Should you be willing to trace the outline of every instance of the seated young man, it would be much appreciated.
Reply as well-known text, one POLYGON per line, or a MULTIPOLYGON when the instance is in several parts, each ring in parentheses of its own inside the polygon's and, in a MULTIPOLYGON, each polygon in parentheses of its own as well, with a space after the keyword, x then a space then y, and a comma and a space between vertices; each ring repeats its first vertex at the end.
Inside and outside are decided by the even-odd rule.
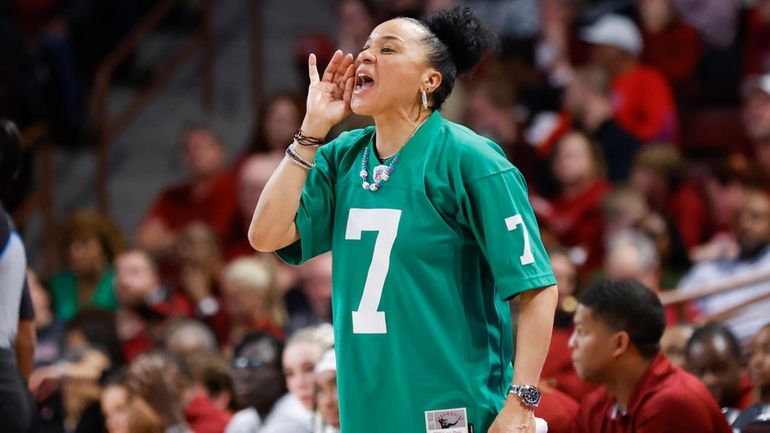
POLYGON ((580 295, 578 307, 574 318, 575 328, 569 343, 575 368, 579 376, 586 381, 603 386, 582 400, 574 431, 576 433, 675 433, 688 432, 711 433, 730 433, 731 431, 718 406, 705 387, 697 378, 673 365, 660 351, 659 343, 665 324, 663 308, 656 294, 639 282, 630 280, 604 282, 590 287, 580 295))

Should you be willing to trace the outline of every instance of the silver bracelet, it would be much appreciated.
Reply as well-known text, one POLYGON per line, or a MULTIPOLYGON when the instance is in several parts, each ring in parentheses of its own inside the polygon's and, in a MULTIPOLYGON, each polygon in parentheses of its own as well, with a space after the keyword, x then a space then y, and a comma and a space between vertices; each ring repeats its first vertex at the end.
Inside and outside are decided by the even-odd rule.
POLYGON ((303 158, 294 150, 293 145, 286 148, 286 154, 290 159, 293 162, 297 165, 307 170, 311 170, 316 164, 307 161, 303 158))

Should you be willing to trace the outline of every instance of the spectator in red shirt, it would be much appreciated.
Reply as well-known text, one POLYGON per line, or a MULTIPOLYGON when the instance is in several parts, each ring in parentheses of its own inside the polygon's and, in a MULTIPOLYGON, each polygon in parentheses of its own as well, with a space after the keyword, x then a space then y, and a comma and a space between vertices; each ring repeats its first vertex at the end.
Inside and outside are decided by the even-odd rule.
POLYGON ((198 319, 206 323, 216 334, 219 341, 224 341, 227 337, 229 326, 228 318, 221 304, 219 281, 220 275, 224 266, 220 242, 212 228, 203 223, 195 222, 186 226, 177 234, 174 251, 174 272, 169 276, 170 284, 190 302, 198 319))
MULTIPOLYGON (((760 170, 767 176, 770 171, 770 72, 766 74, 752 79, 745 85, 743 112, 744 123, 747 134, 752 142, 756 164, 760 170)), ((770 4, 770 0, 766 3, 770 4)))
POLYGON ((573 362, 578 373, 583 379, 603 386, 582 401, 573 433, 617 433, 624 432, 647 433, 715 432, 730 433, 730 428, 716 403, 698 379, 671 364, 660 351, 659 341, 664 329, 663 308, 656 294, 636 280, 606 281, 590 287, 581 294, 575 317, 575 330, 570 340, 573 362))
POLYGON ((238 210, 231 225, 229 234, 224 243, 225 258, 229 260, 242 256, 254 255, 255 251, 248 241, 248 230, 258 199, 268 180, 283 158, 283 155, 269 154, 256 154, 243 160, 238 171, 237 184, 238 210))
POLYGON ((660 71, 670 83, 677 85, 682 84, 693 77, 701 55, 702 45, 697 30, 681 20, 672 0, 637 0, 643 38, 642 62, 660 71))
POLYGON ((600 209, 600 203, 605 194, 611 189, 604 177, 603 163, 600 150, 584 133, 572 132, 563 137, 557 144, 553 154, 552 171, 560 189, 560 195, 546 203, 539 201, 533 203, 534 210, 556 236, 561 244, 569 248, 575 248, 581 257, 581 270, 587 272, 595 269, 601 263, 603 251, 602 236, 603 226, 600 209))
POLYGON ((685 162, 679 150, 671 145, 663 144, 651 144, 644 147, 636 156, 631 172, 631 186, 645 196, 651 209, 672 219, 675 226, 688 252, 709 239, 710 235, 709 231, 711 222, 708 217, 706 200, 701 189, 697 188, 693 182, 689 182, 685 179, 686 171, 685 162))
MULTIPOLYGON (((584 132, 597 142, 601 149, 607 166, 607 177, 614 182, 627 181, 634 158, 641 144, 635 136, 621 126, 615 118, 611 99, 609 78, 603 69, 596 67, 585 67, 577 70, 564 90, 562 102, 564 111, 561 115, 561 122, 569 121, 575 128, 584 132)), ((550 135, 553 141, 558 140, 559 129, 550 135)), ((539 152, 547 152, 548 141, 539 148, 539 152)))
POLYGON ((203 222, 211 226, 220 238, 224 238, 228 231, 236 210, 236 198, 232 177, 225 170, 225 150, 216 134, 210 128, 203 126, 192 126, 184 130, 183 139, 185 160, 190 177, 182 183, 164 190, 151 206, 148 215, 138 229, 137 244, 142 248, 154 254, 166 252, 173 244, 176 231, 192 222, 203 222))
POLYGON ((642 51, 642 37, 636 25, 628 18, 618 15, 609 14, 599 18, 596 22, 581 33, 582 39, 591 45, 590 59, 591 63, 603 69, 610 78, 612 91, 611 99, 615 118, 620 125, 642 141, 660 140, 674 142, 678 142, 678 122, 674 99, 671 89, 664 76, 658 70, 640 64, 638 59, 642 51))
POLYGON ((713 322, 696 329, 687 344, 686 354, 687 358, 687 369, 701 380, 714 398, 724 410, 745 410, 752 404, 753 398, 752 388, 745 373, 741 355, 741 347, 735 335, 725 326, 713 322))
POLYGON ((182 295, 162 285, 155 263, 146 252, 139 250, 130 250, 119 255, 115 260, 115 290, 119 305, 116 315, 116 327, 125 358, 130 361, 140 354, 150 349, 159 338, 160 327, 166 319, 176 317, 189 317, 192 313, 192 307, 182 295))

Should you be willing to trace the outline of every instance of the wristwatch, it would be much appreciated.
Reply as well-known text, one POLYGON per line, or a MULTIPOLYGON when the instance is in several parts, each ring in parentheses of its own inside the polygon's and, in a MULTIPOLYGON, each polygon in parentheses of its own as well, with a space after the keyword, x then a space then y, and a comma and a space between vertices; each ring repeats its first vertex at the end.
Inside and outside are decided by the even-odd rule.
POLYGON ((508 390, 508 395, 513 394, 518 396, 525 405, 533 408, 538 407, 541 399, 541 394, 539 390, 536 386, 530 385, 511 385, 508 390))

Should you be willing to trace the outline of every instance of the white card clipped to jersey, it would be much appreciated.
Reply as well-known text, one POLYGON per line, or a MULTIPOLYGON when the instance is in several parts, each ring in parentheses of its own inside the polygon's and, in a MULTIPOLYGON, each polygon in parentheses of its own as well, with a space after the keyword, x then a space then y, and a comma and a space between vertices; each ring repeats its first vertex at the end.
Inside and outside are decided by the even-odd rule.
POLYGON ((426 425, 426 429, 427 433, 469 433, 466 408, 456 408, 454 409, 446 409, 429 411, 425 411, 426 425))
MULTIPOLYGON (((426 423, 426 429, 427 433, 476 433, 468 429, 467 414, 466 408, 457 408, 455 409, 450 409, 429 411, 425 411, 426 423)), ((535 417, 535 433, 548 433, 548 423, 543 419, 535 417)))

